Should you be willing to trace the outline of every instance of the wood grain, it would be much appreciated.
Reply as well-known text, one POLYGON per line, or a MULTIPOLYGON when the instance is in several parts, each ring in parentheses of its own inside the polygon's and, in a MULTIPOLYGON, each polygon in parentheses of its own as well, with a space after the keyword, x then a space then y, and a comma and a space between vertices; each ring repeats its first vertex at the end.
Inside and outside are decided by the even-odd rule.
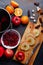
MULTIPOLYGON (((29 63, 27 64, 29 65, 33 65, 33 64, 38 53, 42 44, 43 40, 43 33, 42 35, 41 33, 42 37, 40 41, 40 44, 36 51, 33 55, 29 63)), ((38 18, 37 24, 35 24, 35 26, 40 24, 39 19, 41 17, 43 20, 43 16, 41 16, 38 18)), ((42 29, 43 31, 43 28, 42 29)))

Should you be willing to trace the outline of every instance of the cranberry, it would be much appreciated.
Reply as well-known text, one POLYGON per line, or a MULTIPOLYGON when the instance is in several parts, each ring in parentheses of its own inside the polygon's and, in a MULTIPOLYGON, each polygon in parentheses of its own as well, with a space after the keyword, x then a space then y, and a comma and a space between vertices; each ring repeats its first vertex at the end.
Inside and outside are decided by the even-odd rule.
POLYGON ((4 44, 8 46, 13 46, 17 45, 19 39, 18 35, 14 32, 7 32, 3 37, 4 44))

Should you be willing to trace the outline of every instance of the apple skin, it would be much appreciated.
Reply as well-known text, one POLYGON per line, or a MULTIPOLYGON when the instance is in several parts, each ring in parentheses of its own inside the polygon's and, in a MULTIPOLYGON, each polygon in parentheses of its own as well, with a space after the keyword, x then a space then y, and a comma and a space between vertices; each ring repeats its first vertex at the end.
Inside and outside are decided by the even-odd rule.
POLYGON ((6 58, 12 58, 14 54, 13 50, 9 49, 7 49, 6 48, 5 53, 6 58))
POLYGON ((20 51, 19 52, 18 51, 16 55, 15 55, 17 60, 22 61, 24 60, 25 56, 24 52, 20 51))
POLYGON ((4 54, 5 49, 1 46, 0 47, 0 59, 4 54))
POLYGON ((17 16, 13 16, 12 18, 12 22, 15 26, 19 26, 21 22, 21 18, 17 16))
POLYGON ((1 42, 1 38, 0 41, 0 45, 2 45, 1 42))

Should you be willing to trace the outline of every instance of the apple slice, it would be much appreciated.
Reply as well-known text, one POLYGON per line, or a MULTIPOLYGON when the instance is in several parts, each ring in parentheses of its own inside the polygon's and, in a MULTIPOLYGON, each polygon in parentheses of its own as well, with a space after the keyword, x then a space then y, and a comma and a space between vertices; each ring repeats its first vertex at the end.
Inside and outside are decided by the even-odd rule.
POLYGON ((39 36, 40 32, 38 29, 34 29, 33 32, 34 36, 37 37, 39 36))

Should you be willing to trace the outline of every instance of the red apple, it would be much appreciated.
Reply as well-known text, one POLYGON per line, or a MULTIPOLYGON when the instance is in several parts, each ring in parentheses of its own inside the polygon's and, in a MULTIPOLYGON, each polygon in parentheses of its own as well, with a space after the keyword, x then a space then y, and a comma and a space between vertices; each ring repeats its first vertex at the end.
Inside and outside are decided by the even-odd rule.
POLYGON ((1 44, 1 38, 0 40, 0 46, 1 44))
POLYGON ((1 45, 0 47, 0 57, 2 57, 4 53, 4 49, 1 45))
POLYGON ((12 57, 14 53, 13 50, 10 49, 6 49, 5 51, 5 55, 7 58, 11 58, 12 57))
POLYGON ((21 18, 17 16, 13 16, 12 19, 12 23, 16 26, 20 25, 21 21, 21 18))
POLYGON ((24 60, 25 56, 24 52, 20 51, 18 53, 17 51, 16 58, 16 59, 20 61, 24 60))

